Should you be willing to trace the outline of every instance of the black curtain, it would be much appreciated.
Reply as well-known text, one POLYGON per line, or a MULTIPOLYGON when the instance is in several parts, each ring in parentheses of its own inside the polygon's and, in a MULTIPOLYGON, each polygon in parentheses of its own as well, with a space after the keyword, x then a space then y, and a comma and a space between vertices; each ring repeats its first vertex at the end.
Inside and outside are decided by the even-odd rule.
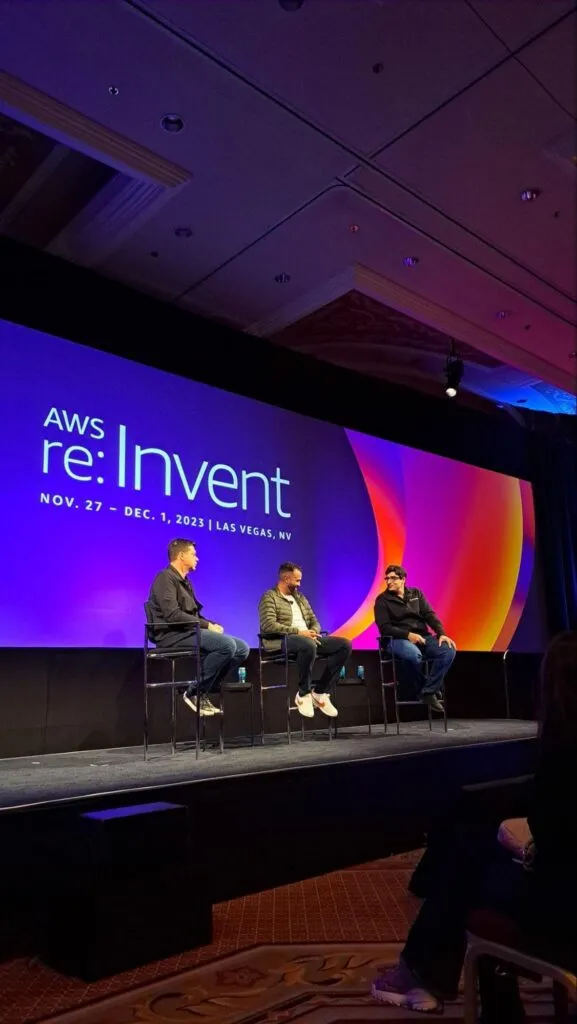
POLYGON ((565 421, 565 430, 553 437, 534 431, 531 438, 531 456, 536 518, 536 535, 542 570, 548 629, 551 636, 565 629, 577 629, 577 448, 573 416, 565 421))

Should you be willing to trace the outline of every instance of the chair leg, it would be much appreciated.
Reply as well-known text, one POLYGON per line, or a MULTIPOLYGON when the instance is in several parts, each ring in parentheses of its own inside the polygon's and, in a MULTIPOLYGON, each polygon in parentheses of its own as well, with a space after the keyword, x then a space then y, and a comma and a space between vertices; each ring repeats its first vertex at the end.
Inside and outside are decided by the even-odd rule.
POLYGON ((148 695, 148 688, 145 680, 144 695, 144 721, 143 740, 144 760, 146 761, 148 758, 149 734, 149 718, 148 695))
POLYGON ((290 745, 292 741, 291 723, 290 710, 291 706, 290 685, 290 678, 288 657, 285 657, 285 683, 287 706, 287 736, 288 744, 290 745))
POLYGON ((171 739, 171 754, 173 757, 176 753, 176 696, 175 673, 175 661, 173 658, 171 661, 171 739))
POLYGON ((224 694, 221 689, 220 696, 220 715, 217 716, 219 720, 218 725, 219 753, 224 753, 224 694))
POLYGON ((569 1024, 569 1001, 568 994, 564 986, 557 982, 553 982, 553 992, 554 1018, 555 1024, 569 1024))
POLYGON ((368 683, 365 684, 366 696, 367 709, 368 729, 368 733, 370 737, 372 734, 371 707, 370 694, 368 683))
POLYGON ((384 673, 384 666, 380 649, 379 650, 379 665, 381 689, 381 693, 383 713, 384 734, 387 735, 388 723, 386 700, 386 691, 384 673))
POLYGON ((383 715, 384 735, 386 736, 388 732, 388 718, 386 698, 386 688, 384 683, 382 680, 381 685, 381 693, 382 699, 383 715))
POLYGON ((464 1024, 478 1024, 477 965, 477 959, 474 950, 469 949, 465 957, 464 970, 464 1024))
POLYGON ((398 686, 396 678, 396 674, 393 687, 395 712, 396 722, 396 731, 397 735, 400 735, 400 716, 399 711, 398 690, 398 686))
POLYGON ((394 705, 395 709, 396 727, 396 733, 398 737, 400 734, 400 720, 399 703, 398 686, 397 667, 393 643, 391 640, 391 660, 393 680, 394 705))
POLYGON ((250 694, 250 724, 251 746, 255 747, 254 746, 255 742, 254 729, 254 689, 251 685, 250 694))
MULTIPOLYGON (((260 723, 261 743, 264 747, 265 739, 265 731, 264 708, 263 676, 263 669, 261 656, 259 650, 259 691, 260 713, 260 723)), ((254 743, 254 736, 253 741, 254 743)))

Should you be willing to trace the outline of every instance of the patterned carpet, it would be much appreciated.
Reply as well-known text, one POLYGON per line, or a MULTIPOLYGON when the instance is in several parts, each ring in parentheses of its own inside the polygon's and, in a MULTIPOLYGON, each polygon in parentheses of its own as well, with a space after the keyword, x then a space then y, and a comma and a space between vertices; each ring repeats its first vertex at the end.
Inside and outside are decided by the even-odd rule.
MULTIPOLYGON (((0 1023, 7 1024, 54 1021, 60 1024, 176 1024, 194 1021, 223 1024, 279 1024, 293 1020, 303 1024, 334 1024, 414 1020, 414 1014, 374 1005, 367 993, 372 979, 378 968, 395 962, 419 902, 407 892, 407 884, 418 857, 417 853, 390 858, 218 905, 214 910, 214 942, 210 946, 91 985, 57 975, 37 961, 18 960, 0 966, 0 1023)), ((525 988, 533 1024, 543 1024, 553 1019, 547 996, 537 985, 525 988)), ((462 1007, 458 1004, 446 1008, 445 1019, 462 1021, 462 1007)))

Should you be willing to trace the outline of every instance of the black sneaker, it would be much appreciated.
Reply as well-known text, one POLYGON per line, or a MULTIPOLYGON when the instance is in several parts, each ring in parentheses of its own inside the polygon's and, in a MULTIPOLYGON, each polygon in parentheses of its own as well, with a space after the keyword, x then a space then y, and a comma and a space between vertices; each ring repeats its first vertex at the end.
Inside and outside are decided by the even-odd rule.
MULTIPOLYGON (((219 713, 219 710, 214 707, 208 699, 208 698, 201 696, 200 701, 200 713, 201 717, 207 717, 219 713)), ((191 711, 195 714, 197 713, 197 699, 195 693, 185 693, 183 696, 183 701, 191 711)))
POLYGON ((444 714, 444 706, 443 704, 436 694, 423 694, 421 697, 422 702, 428 705, 432 711, 442 714, 444 714))
POLYGON ((221 707, 215 706, 212 702, 208 696, 201 696, 201 715, 209 715, 209 716, 222 714, 222 710, 221 707))

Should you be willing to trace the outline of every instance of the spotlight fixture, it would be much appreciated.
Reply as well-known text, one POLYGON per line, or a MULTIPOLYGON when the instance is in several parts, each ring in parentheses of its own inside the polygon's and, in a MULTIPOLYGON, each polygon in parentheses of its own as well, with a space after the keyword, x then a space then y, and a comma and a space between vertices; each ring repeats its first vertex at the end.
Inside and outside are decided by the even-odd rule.
POLYGON ((495 316, 497 320, 502 320, 506 319, 512 315, 512 310, 502 309, 495 312, 495 316))
POLYGON ((405 267, 413 267, 419 264, 419 258, 416 256, 407 256, 403 258, 402 262, 405 267))
POLYGON ((187 239, 191 237, 193 233, 191 227, 182 226, 175 228, 174 233, 177 238, 182 238, 187 239))
POLYGON ((541 190, 536 188, 529 188, 521 191, 520 195, 520 199, 525 202, 530 202, 534 201, 539 198, 541 194, 541 190))
POLYGON ((113 84, 109 86, 108 91, 110 95, 110 96, 115 97, 119 95, 119 90, 117 86, 113 84))
POLYGON ((285 284, 290 282, 291 278, 289 274, 283 272, 275 275, 274 279, 277 284, 285 284))
POLYGON ((445 393, 450 398, 454 398, 457 396, 459 387, 464 374, 464 364, 462 360, 457 358, 454 341, 452 341, 449 354, 447 358, 445 373, 446 379, 445 393))
POLYGON ((279 5, 284 11, 291 12, 297 11, 301 9, 305 0, 278 0, 279 5))
POLYGON ((160 123, 163 130, 169 133, 180 133, 184 128, 184 122, 183 118, 176 114, 167 114, 161 118, 160 123))
POLYGON ((354 223, 353 223, 349 225, 349 231, 352 233, 357 233, 359 230, 359 225, 354 223))

